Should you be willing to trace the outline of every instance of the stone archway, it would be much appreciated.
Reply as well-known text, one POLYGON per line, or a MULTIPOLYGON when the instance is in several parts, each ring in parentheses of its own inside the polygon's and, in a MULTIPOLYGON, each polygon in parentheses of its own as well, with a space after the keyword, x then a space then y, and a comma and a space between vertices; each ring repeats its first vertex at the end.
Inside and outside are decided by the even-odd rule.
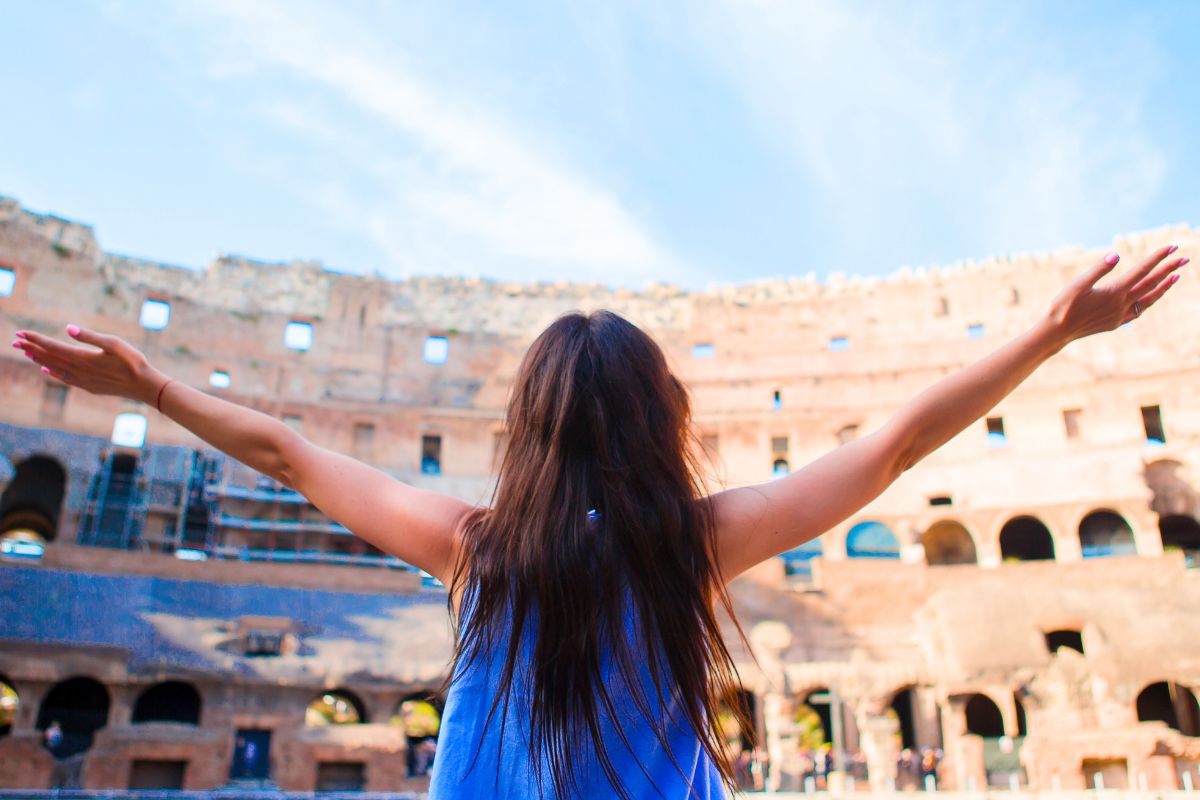
POLYGON ((1118 513, 1109 509, 1101 509, 1090 512, 1079 523, 1079 536, 1082 554, 1084 558, 1136 555, 1137 551, 1132 528, 1126 520, 1118 513))
POLYGON ((49 748, 55 757, 61 759, 87 751, 91 746, 95 732, 106 725, 110 706, 109 693, 101 683, 89 677, 75 677, 56 684, 47 694, 40 704, 36 726, 48 741, 58 740, 49 748), (47 729, 57 729, 57 734, 53 732, 47 734, 47 729))
POLYGON ((1173 681, 1161 681, 1147 686, 1138 694, 1135 704, 1139 722, 1152 721, 1160 721, 1187 736, 1200 736, 1200 710, 1195 693, 1189 688, 1173 681))
POLYGON ((898 559, 900 546, 897 536, 887 525, 876 521, 863 521, 853 526, 849 531, 846 538, 846 553, 848 558, 898 559))
POLYGON ((977 564, 977 553, 974 539, 962 524, 954 520, 942 520, 931 526, 922 536, 922 543, 925 549, 927 562, 931 565, 977 564))
POLYGON ((54 541, 57 537, 66 485, 66 471, 56 459, 43 455, 34 455, 17 464, 12 478, 0 499, 0 540, 7 542, 28 542, 32 544, 54 541))
POLYGON ((146 722, 175 722, 193 725, 200 725, 202 702, 198 691, 189 683, 178 681, 166 681, 147 688, 136 698, 131 720, 134 724, 146 722))
POLYGON ((966 728, 967 732, 985 738, 997 738, 1005 736, 1003 716, 999 707, 991 698, 979 692, 971 696, 967 702, 964 709, 966 728))
POLYGON ((10 680, 0 673, 0 738, 11 733, 20 705, 20 696, 10 680))
POLYGON ((1002 561, 1055 560, 1055 550, 1053 538, 1049 530, 1041 520, 1031 515, 1021 515, 1010 519, 1002 528, 999 537, 1002 561))
POLYGON ((390 720, 392 724, 403 726, 406 739, 406 769, 409 777, 417 777, 427 775, 432 767, 435 756, 444 705, 442 699, 431 692, 418 692, 406 696, 399 701, 390 720))
POLYGON ((365 706, 358 696, 346 689, 338 689, 325 692, 312 699, 306 708, 305 719, 306 726, 358 724, 368 722, 365 706))
POLYGON ((1176 514, 1159 517, 1159 528, 1164 552, 1177 551, 1182 552, 1188 565, 1192 567, 1200 566, 1200 522, 1194 517, 1183 514, 1176 514))

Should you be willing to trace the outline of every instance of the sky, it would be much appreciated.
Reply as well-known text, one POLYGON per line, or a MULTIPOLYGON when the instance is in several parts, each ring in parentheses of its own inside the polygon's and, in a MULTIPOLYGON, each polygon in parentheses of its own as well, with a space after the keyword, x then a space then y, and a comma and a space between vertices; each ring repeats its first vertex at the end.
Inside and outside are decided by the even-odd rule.
POLYGON ((1200 2, 1176 2, 828 2, 792 0, 612 0, 545 2, 234 0, 73 0, 0 6, 4 122, 0 123, 0 192, 35 210, 93 224, 104 250, 198 268, 225 252, 270 261, 313 258, 338 271, 403 276, 452 274, 509 280, 578 280, 635 288, 664 281, 690 288, 812 273, 888 274, 904 266, 929 266, 1076 245, 1104 247, 1120 234, 1200 220, 1200 2))

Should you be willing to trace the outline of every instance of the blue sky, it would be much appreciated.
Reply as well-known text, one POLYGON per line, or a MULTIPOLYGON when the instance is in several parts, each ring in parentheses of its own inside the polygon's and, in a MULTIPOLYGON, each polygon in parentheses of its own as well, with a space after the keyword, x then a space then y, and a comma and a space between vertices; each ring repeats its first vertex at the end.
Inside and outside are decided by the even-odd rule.
POLYGON ((658 279, 687 286, 836 271, 864 274, 1076 244, 1105 247, 1117 234, 1200 219, 1200 63, 1200 2, 790 2, 783 0, 532 2, 229 0, 80 2, 6 4, 0 14, 5 119, 0 128, 0 191, 33 209, 92 223, 104 249, 196 267, 225 251, 273 261, 313 257, 333 269, 393 275, 460 274, 507 279, 586 280, 636 287, 658 279))

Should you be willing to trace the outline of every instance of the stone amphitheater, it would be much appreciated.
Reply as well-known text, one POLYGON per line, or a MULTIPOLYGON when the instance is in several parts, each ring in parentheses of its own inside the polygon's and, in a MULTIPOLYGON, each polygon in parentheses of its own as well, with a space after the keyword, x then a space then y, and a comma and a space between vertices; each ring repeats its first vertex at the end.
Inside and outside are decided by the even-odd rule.
MULTIPOLYGON (((1192 789, 1200 780, 1200 360, 1200 284, 1187 276, 1150 316, 1114 333, 1073 343, 999 405, 837 529, 738 578, 731 590, 750 648, 731 640, 761 746, 740 759, 739 779, 748 789, 865 791, 913 788, 1192 789)), ((90 395, 48 381, 13 350, 0 367, 0 787, 421 790, 436 746, 440 692, 451 644, 443 589, 434 581, 356 538, 298 495, 231 460, 140 403, 90 395)), ((1166 241, 1200 253, 1200 231, 1178 226, 1120 238, 1102 249, 1069 248, 866 278, 839 275, 688 290, 657 284, 640 291, 594 285, 340 274, 313 262, 272 264, 226 255, 200 271, 104 253, 90 227, 0 201, 0 334, 26 328, 57 336, 71 322, 123 336, 174 378, 282 419, 319 444, 357 456, 406 481, 485 504, 504 437, 503 407, 516 364, 533 336, 564 310, 610 307, 652 333, 692 392, 712 489, 768 481, 881 424, 907 399, 1031 325, 1066 280, 1113 248, 1129 263, 1166 241)))

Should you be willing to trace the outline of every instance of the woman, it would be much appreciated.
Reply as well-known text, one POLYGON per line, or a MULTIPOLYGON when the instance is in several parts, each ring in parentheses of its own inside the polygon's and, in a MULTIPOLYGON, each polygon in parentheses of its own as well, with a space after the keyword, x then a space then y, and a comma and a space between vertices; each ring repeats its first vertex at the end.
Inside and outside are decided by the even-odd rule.
POLYGON ((296 490, 360 537, 445 581, 457 635, 452 675, 431 787, 431 797, 722 797, 735 771, 717 720, 719 704, 735 686, 736 672, 719 630, 717 605, 732 611, 725 585, 744 570, 828 531, 876 497, 902 473, 991 409, 1048 358, 1074 339, 1115 328, 1139 316, 1173 285, 1185 260, 1164 246, 1135 268, 1096 285, 1119 261, 1112 253, 1063 289, 1036 325, 980 361, 938 382, 905 405, 880 430, 839 448, 783 479, 704 496, 698 483, 687 394, 653 340, 619 316, 606 311, 562 316, 537 338, 521 362, 506 412, 508 441, 492 506, 478 509, 456 499, 406 485, 371 467, 313 444, 276 419, 211 396, 166 377, 125 341, 68 325, 73 344, 22 330, 14 343, 52 377, 91 392, 142 400, 235 458, 296 490))

